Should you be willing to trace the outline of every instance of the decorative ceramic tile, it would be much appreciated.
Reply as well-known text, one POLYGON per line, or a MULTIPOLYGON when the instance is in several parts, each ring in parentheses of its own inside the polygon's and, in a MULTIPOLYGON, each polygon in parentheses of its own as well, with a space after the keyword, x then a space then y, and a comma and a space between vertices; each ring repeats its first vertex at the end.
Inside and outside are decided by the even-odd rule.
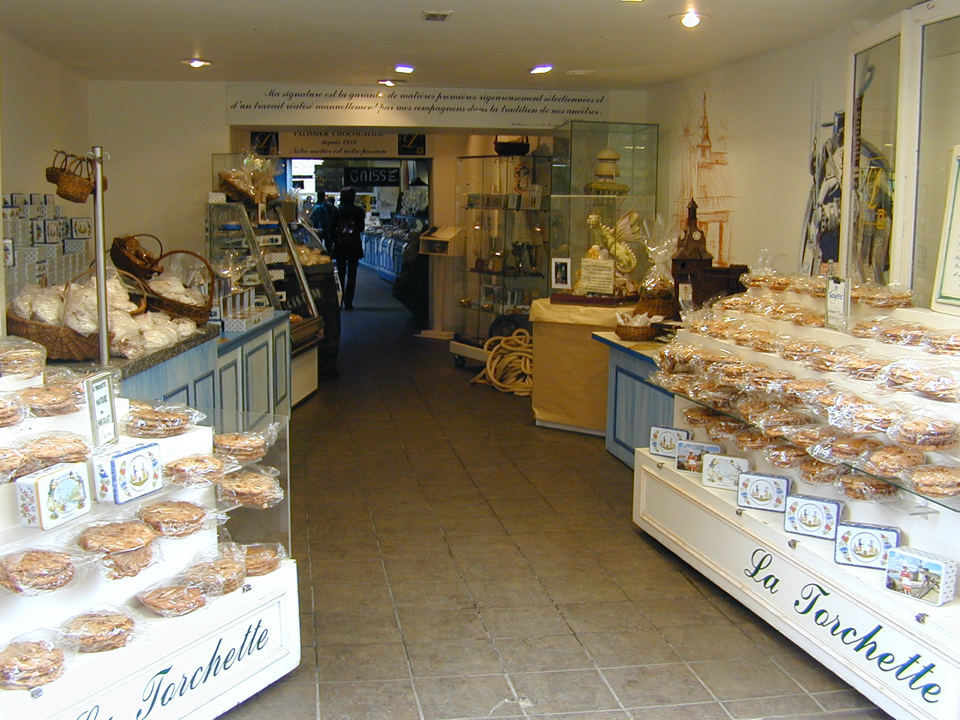
POLYGON ((843 511, 843 503, 839 501, 801 495, 788 495, 784 519, 784 530, 791 533, 824 539, 835 540, 837 533, 837 525, 843 511))
POLYGON ((915 548, 907 547, 897 547, 890 551, 887 564, 885 585, 887 589, 898 594, 917 599, 935 606, 942 605, 953 600, 955 594, 957 567, 954 559, 915 548))
POLYGON ((750 464, 749 459, 708 453, 704 455, 702 459, 703 465, 702 484, 706 486, 730 490, 737 490, 740 474, 750 470, 750 464))
POLYGON ((649 452, 653 455, 668 457, 676 457, 677 451, 677 446, 680 440, 688 440, 690 434, 688 430, 669 427, 653 426, 650 430, 649 452))
POLYGON ((753 473, 742 473, 739 478, 737 503, 739 507, 784 513, 786 508, 786 498, 789 492, 790 480, 786 477, 753 473))
POLYGON ((838 523, 835 549, 835 563, 880 569, 886 568, 889 552, 900 544, 900 530, 894 527, 855 523, 838 523))
POLYGON ((702 473, 702 459, 704 454, 711 453, 720 453, 724 450, 720 445, 687 441, 688 440, 680 440, 677 445, 676 462, 676 469, 680 471, 702 473))

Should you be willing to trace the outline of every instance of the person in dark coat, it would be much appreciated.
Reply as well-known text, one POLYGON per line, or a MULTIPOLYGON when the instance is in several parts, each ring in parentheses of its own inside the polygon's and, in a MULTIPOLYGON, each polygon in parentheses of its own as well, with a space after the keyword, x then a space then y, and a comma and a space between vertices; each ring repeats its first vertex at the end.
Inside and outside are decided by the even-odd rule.
POLYGON ((329 249, 332 244, 332 231, 337 226, 338 211, 334 202, 335 199, 333 195, 327 195, 323 200, 317 203, 310 216, 310 220, 311 224, 321 239, 325 248, 329 249))
POLYGON ((341 190, 338 223, 332 232, 334 240, 331 254, 335 261, 343 293, 342 305, 346 309, 352 309, 356 285, 356 278, 359 262, 364 257, 361 233, 365 226, 366 212, 355 204, 356 190, 352 187, 345 187, 341 190))

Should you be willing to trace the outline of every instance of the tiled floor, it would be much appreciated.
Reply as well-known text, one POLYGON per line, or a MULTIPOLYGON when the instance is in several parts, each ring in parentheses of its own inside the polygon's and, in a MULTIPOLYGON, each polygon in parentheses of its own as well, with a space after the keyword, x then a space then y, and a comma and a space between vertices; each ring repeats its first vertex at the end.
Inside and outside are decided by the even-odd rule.
POLYGON ((634 527, 629 519, 632 472, 604 450, 602 439, 535 427, 528 400, 469 383, 477 368, 456 369, 444 342, 415 337, 409 313, 391 298, 387 284, 362 270, 356 310, 346 312, 338 366, 342 374, 294 411, 291 444, 294 556, 299 562, 303 659, 301 668, 224 716, 232 720, 435 720, 530 717, 573 720, 707 720, 735 718, 882 718, 886 715, 764 623, 634 527))

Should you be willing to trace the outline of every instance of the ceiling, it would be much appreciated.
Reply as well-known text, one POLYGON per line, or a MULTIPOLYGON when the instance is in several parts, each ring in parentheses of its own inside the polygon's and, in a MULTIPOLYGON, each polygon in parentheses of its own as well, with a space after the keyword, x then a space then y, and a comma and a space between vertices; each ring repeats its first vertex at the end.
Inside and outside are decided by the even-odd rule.
POLYGON ((606 0, 305 0, 85 0, 0 0, 0 31, 90 80, 300 83, 373 86, 381 79, 402 77, 392 71, 397 62, 415 65, 417 72, 407 77, 407 87, 545 88, 563 90, 608 90, 649 88, 819 36, 841 27, 859 31, 913 4, 912 0, 646 0, 637 3, 606 0), (698 28, 689 31, 669 16, 684 12, 690 5, 708 16, 698 28), (445 22, 423 22, 422 11, 453 11, 445 22), (196 71, 178 61, 198 55, 213 65, 196 71), (529 75, 529 68, 546 62, 556 69, 547 75, 529 75))

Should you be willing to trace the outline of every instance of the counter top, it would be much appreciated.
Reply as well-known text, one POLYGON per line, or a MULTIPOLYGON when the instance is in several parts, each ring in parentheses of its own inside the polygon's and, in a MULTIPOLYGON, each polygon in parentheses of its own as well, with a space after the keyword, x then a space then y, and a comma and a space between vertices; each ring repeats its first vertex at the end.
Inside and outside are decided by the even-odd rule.
POLYGON ((592 333, 592 337, 596 340, 618 350, 642 359, 652 362, 657 353, 665 346, 665 343, 654 341, 643 341, 639 342, 622 340, 612 331, 597 331, 592 333))
POLYGON ((279 325, 288 319, 291 313, 288 311, 277 311, 275 310, 272 317, 254 326, 245 332, 237 333, 222 333, 218 339, 217 353, 221 356, 242 345, 250 338, 255 336, 267 329, 271 329, 279 325))
MULTIPOLYGON (((194 335, 183 340, 171 347, 157 350, 137 359, 111 358, 107 367, 119 370, 121 378, 125 379, 143 372, 183 353, 218 337, 220 333, 219 325, 209 323, 198 327, 198 332, 194 335)), ((91 362, 53 362, 49 365, 62 365, 79 371, 96 370, 102 367, 99 363, 91 362)))

